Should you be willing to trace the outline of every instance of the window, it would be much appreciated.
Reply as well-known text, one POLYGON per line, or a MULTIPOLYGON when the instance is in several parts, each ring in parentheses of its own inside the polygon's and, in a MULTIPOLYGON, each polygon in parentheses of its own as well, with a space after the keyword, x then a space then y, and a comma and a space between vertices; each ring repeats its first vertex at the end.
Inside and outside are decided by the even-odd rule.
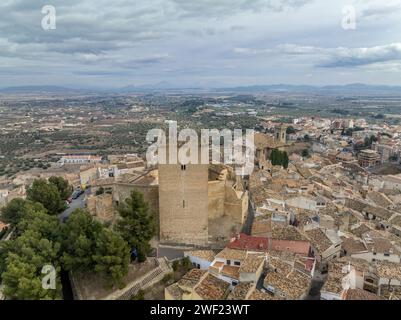
POLYGON ((181 165, 181 170, 184 171, 186 170, 186 165, 181 165))
POLYGON ((197 264, 197 268, 200 269, 200 264, 197 264))
POLYGON ((384 256, 389 257, 390 255, 390 253, 384 253, 384 256))
POLYGON ((227 260, 226 263, 227 265, 231 265, 231 260, 227 260))
POLYGON ((185 208, 185 200, 183 200, 183 208, 185 208))
POLYGON ((239 282, 233 281, 232 284, 232 286, 236 286, 238 283, 239 282))
POLYGON ((240 262, 236 261, 234 263, 235 266, 240 266, 240 262))

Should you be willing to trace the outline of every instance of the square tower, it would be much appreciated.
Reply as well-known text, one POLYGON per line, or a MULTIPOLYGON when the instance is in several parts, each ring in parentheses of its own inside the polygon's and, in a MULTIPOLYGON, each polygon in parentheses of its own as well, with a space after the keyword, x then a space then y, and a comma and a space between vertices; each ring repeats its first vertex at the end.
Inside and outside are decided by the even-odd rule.
POLYGON ((170 243, 180 243, 200 245, 207 244, 208 240, 208 165, 198 164, 194 165, 190 164, 185 165, 177 164, 159 164, 159 196, 160 230, 160 241, 170 243))

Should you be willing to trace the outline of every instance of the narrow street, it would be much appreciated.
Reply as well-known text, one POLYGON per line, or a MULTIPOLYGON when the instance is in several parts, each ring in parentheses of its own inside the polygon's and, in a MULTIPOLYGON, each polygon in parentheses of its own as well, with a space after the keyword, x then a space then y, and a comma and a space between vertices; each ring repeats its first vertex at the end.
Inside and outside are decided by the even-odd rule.
POLYGON ((85 208, 86 202, 86 196, 90 194, 91 192, 89 187, 85 192, 76 199, 72 201, 69 207, 63 212, 59 215, 60 222, 65 222, 65 220, 69 217, 71 213, 77 209, 80 209, 85 208))

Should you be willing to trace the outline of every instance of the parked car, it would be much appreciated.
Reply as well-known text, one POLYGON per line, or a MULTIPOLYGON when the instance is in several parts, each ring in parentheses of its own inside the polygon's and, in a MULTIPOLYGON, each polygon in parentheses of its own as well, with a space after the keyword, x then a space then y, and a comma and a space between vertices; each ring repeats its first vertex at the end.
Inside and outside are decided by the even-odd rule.
POLYGON ((83 190, 78 190, 74 191, 74 192, 72 196, 73 201, 74 200, 80 197, 84 192, 83 190))

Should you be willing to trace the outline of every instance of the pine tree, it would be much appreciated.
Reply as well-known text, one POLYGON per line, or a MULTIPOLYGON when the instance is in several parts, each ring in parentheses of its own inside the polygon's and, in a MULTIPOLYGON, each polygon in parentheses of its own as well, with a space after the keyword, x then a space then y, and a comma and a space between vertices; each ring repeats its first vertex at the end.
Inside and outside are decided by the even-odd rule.
POLYGON ((96 241, 95 254, 92 256, 95 263, 95 271, 105 275, 110 284, 116 284, 120 286, 123 286, 123 279, 127 273, 130 259, 130 251, 128 246, 121 236, 108 229, 102 229, 96 241))
POLYGON ((10 247, 6 259, 6 265, 5 270, 2 274, 2 284, 5 286, 3 292, 7 299, 16 299, 20 300, 27 299, 33 300, 52 299, 61 299, 61 284, 59 276, 60 272, 60 268, 58 264, 58 260, 60 244, 43 238, 39 231, 27 230, 24 234, 17 238, 10 247), (41 269, 46 265, 52 265, 56 270, 56 290, 43 289, 42 285, 42 280, 44 276, 41 269))
POLYGON ((36 202, 41 203, 47 210, 50 215, 55 215, 61 212, 65 209, 65 203, 62 199, 59 191, 56 185, 48 182, 44 179, 36 179, 31 186, 27 191, 27 199, 36 202))
POLYGON ((53 176, 49 178, 49 183, 50 183, 56 186, 59 192, 60 196, 62 200, 67 200, 73 191, 73 187, 68 183, 68 181, 61 177, 59 177, 53 176))
POLYGON ((116 225, 116 229, 128 243, 131 250, 136 249, 138 256, 138 260, 141 262, 146 260, 146 256, 150 250, 150 246, 149 242, 155 234, 156 228, 153 214, 150 212, 148 204, 144 200, 142 193, 134 190, 129 198, 128 197, 118 210, 121 218, 116 225))
POLYGON ((287 169, 289 164, 289 160, 287 152, 283 152, 283 160, 282 164, 285 169, 287 169))
POLYGON ((64 269, 70 271, 83 271, 81 272, 92 271, 94 268, 94 263, 92 256, 95 252, 96 240, 102 230, 103 226, 92 218, 88 212, 78 209, 72 213, 67 221, 61 226, 62 249, 63 253, 61 259, 64 269))

